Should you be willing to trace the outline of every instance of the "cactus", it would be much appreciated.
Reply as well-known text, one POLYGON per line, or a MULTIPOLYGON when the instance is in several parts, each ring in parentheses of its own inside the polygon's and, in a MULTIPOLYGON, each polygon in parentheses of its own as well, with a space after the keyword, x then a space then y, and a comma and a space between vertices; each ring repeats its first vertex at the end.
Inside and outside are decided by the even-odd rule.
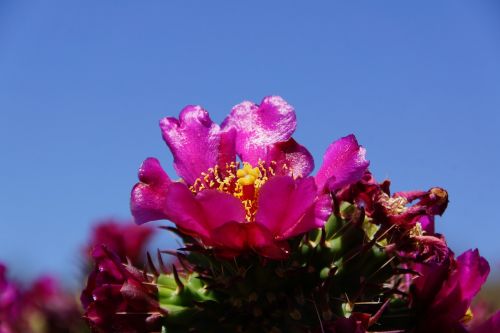
MULTIPOLYGON (((314 166, 311 154, 291 137, 296 125, 293 107, 277 96, 265 97, 260 105, 244 102, 235 106, 221 126, 212 122, 207 112, 199 106, 187 106, 177 119, 165 117, 160 123, 164 139, 174 155, 174 166, 182 180, 173 182, 155 158, 146 158, 139 171, 139 181, 132 190, 131 210, 137 224, 164 219, 172 221, 175 226, 166 228, 182 238, 183 247, 177 250, 158 251, 157 265, 148 253, 148 267, 142 273, 129 263, 120 265, 120 257, 103 247, 94 252, 96 264, 82 297, 87 317, 95 332, 232 333, 314 333, 411 332, 415 333, 464 331, 470 317, 470 303, 489 273, 488 263, 475 251, 469 251, 456 258, 441 235, 434 231, 434 219, 446 210, 449 194, 440 188, 391 194, 389 180, 378 184, 369 171, 364 149, 352 134, 330 144, 316 175, 310 176, 314 166), (164 264, 164 253, 174 256, 171 269, 164 264)), ((484 325, 496 325, 494 319, 484 325)))
MULTIPOLYGON (((246 332, 314 332, 326 322, 351 315, 359 309, 373 317, 382 309, 388 308, 393 312, 398 311, 398 304, 389 302, 394 294, 394 286, 388 287, 383 282, 398 280, 404 274, 398 271, 398 258, 387 253, 382 244, 386 237, 374 238, 364 227, 369 221, 362 209, 348 203, 343 203, 338 214, 330 217, 324 227, 291 240, 291 255, 285 260, 269 260, 256 255, 250 255, 229 259, 222 259, 190 237, 183 236, 186 247, 173 254, 185 269, 178 271, 175 267, 171 273, 159 274, 156 281, 159 291, 159 303, 168 313, 165 319, 165 332, 171 333, 184 332, 246 332)), ((389 315, 380 328, 395 326, 389 315)))

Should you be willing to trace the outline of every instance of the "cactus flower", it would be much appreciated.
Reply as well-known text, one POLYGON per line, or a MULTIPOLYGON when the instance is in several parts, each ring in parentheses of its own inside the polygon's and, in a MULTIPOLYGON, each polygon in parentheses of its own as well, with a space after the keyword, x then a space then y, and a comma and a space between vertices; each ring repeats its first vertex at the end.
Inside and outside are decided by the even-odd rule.
POLYGON ((486 260, 480 256, 478 250, 469 250, 455 259, 450 250, 450 257, 440 263, 424 263, 416 265, 416 270, 422 275, 414 281, 414 306, 417 310, 419 320, 416 332, 457 332, 466 331, 463 325, 471 317, 467 315, 473 298, 479 291, 488 276, 490 269, 486 260))
POLYGON ((142 272, 131 266, 122 264, 118 256, 103 246, 94 248, 93 256, 96 263, 96 267, 89 277, 86 287, 81 296, 81 301, 85 311, 85 317, 94 332, 128 332, 133 333, 156 332, 161 330, 161 317, 166 313, 158 305, 158 291, 156 286, 151 283, 153 279, 142 272))
POLYGON ((123 223, 113 220, 103 220, 93 227, 89 243, 84 250, 86 255, 91 258, 92 252, 94 248, 105 244, 107 248, 119 256, 122 261, 130 260, 135 265, 140 267, 144 265, 144 257, 147 244, 154 234, 156 229, 146 226, 140 227, 128 221, 123 223))
POLYGON ((182 110, 178 119, 168 117, 159 121, 163 137, 174 157, 174 167, 181 180, 173 182, 160 165, 159 161, 153 158, 146 159, 139 170, 139 183, 133 188, 131 198, 131 210, 137 224, 141 224, 152 220, 167 219, 175 223, 179 231, 198 239, 206 246, 212 247, 225 256, 234 256, 249 249, 269 258, 282 258, 287 256, 288 246, 286 240, 315 228, 321 228, 330 214, 332 205, 329 192, 333 192, 360 179, 370 163, 365 159, 365 149, 359 146, 354 136, 350 135, 333 142, 326 151, 323 163, 315 177, 310 176, 315 164, 309 151, 291 138, 296 126, 296 117, 293 107, 279 96, 265 97, 259 106, 247 101, 236 105, 221 125, 213 123, 207 112, 199 106, 188 106, 182 110))
POLYGON ((6 276, 7 270, 5 266, 0 262, 0 333, 14 333, 14 325, 19 318, 21 309, 19 305, 20 292, 16 285, 9 281, 6 276))

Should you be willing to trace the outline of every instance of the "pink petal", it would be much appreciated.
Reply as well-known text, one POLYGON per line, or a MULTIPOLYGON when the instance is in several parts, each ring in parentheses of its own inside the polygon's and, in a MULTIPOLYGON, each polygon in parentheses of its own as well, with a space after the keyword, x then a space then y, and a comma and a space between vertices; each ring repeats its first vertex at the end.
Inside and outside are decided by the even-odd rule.
POLYGON ((140 182, 136 184, 132 190, 130 205, 132 214, 137 224, 142 224, 149 221, 164 219, 169 219, 165 209, 165 201, 168 195, 168 190, 171 183, 171 180, 162 168, 158 160, 154 158, 149 158, 144 161, 139 170, 138 175, 140 182))
POLYGON ((270 147, 267 153, 265 160, 268 164, 272 161, 277 162, 276 171, 278 174, 289 175, 296 177, 306 177, 311 173, 314 168, 314 161, 312 156, 308 150, 303 146, 299 144, 292 138, 287 141, 277 143, 270 147), (286 169, 283 169, 285 165, 286 169), (285 170, 288 172, 283 172, 285 170))
POLYGON ((208 228, 206 227, 203 215, 203 211, 199 204, 196 200, 193 193, 187 188, 185 184, 179 183, 172 183, 169 190, 169 195, 166 201, 166 209, 169 213, 169 219, 176 224, 177 227, 183 231, 194 236, 198 236, 202 238, 207 238, 210 232, 208 228))
POLYGON ((177 172, 188 184, 192 184, 202 173, 217 165, 224 167, 226 163, 234 161, 235 157, 234 144, 234 132, 231 130, 221 132, 220 127, 211 120, 207 111, 199 106, 188 106, 181 111, 178 119, 170 117, 163 118, 160 122, 163 138, 171 150, 174 157, 174 166, 177 172))
POLYGON ((252 250, 257 252, 261 255, 273 259, 285 259, 289 250, 288 245, 284 242, 275 242, 270 233, 265 227, 255 223, 245 223, 229 222, 214 230, 212 234, 212 239, 217 250, 225 257, 233 257, 238 255, 245 251, 252 250))
POLYGON ((366 150, 359 145, 354 135, 351 134, 332 143, 328 148, 324 156, 323 163, 316 176, 316 182, 320 190, 325 187, 330 191, 334 191, 348 185, 360 180, 369 165, 369 161, 365 159, 366 150))
POLYGON ((170 193, 166 203, 166 208, 172 221, 183 231, 193 235, 201 237, 210 242, 210 236, 213 230, 228 222, 245 220, 245 211, 241 201, 229 194, 214 190, 205 190, 199 193, 195 196, 184 184, 178 183, 173 183, 170 189, 170 193))
POLYGON ((205 220, 205 224, 209 230, 213 230, 230 221, 241 222, 245 221, 246 212, 241 201, 233 196, 233 195, 216 190, 205 190, 196 195, 196 199, 202 208, 205 220))
POLYGON ((225 224, 214 230, 211 237, 214 243, 220 247, 230 249, 236 252, 242 251, 248 247, 247 235, 246 230, 245 223, 229 222, 225 224))
POLYGON ((477 250, 469 250, 460 255, 457 259, 457 268, 456 270, 445 283, 438 297, 444 297, 452 292, 452 288, 459 288, 461 297, 469 303, 469 306, 473 297, 477 294, 489 275, 490 269, 488 262, 484 258, 479 255, 479 251, 477 250))
POLYGON ((287 176, 275 176, 265 183, 260 192, 258 204, 258 209, 256 217, 256 223, 263 225, 268 229, 276 239, 286 239, 295 235, 304 230, 309 230, 316 227, 316 219, 312 218, 303 219, 308 211, 313 208, 317 197, 317 188, 312 177, 295 180, 291 177, 287 176))
POLYGON ((331 198, 329 194, 320 194, 316 200, 314 206, 310 207, 307 211, 303 218, 295 227, 292 231, 287 237, 293 237, 317 228, 322 228, 332 213, 333 204, 331 198))
POLYGON ((236 128, 236 151, 242 160, 256 165, 260 159, 264 159, 266 156, 267 147, 276 143, 286 141, 290 138, 296 127, 296 118, 294 110, 285 100, 278 96, 270 96, 264 98, 259 106, 249 101, 241 102, 233 108, 230 114, 223 123, 222 127, 226 129, 236 128))
POLYGON ((263 226, 257 223, 247 223, 247 237, 249 246, 255 251, 261 255, 268 258, 273 259, 282 259, 286 258, 289 252, 289 247, 287 241, 275 241, 272 236, 269 230, 263 226))

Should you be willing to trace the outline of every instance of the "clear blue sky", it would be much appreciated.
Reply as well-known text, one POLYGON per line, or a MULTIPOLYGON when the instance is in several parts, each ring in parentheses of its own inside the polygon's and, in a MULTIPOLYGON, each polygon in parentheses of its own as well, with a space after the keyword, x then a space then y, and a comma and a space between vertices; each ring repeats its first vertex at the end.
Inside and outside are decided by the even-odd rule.
MULTIPOLYGON (((499 173, 500 169, 500 2, 495 0, 469 1, 287 1, 218 1, 158 1, 0 1, 0 259, 11 264, 14 273, 30 277, 41 272, 56 272, 74 278, 78 266, 77 251, 87 237, 92 220, 111 216, 127 218, 129 194, 142 159, 157 155, 172 176, 171 157, 159 134, 158 121, 163 116, 176 115, 185 104, 201 104, 220 122, 233 105, 247 98, 258 102, 264 95, 279 94, 296 107, 299 122, 296 138, 310 149, 319 163, 326 147, 333 139, 353 132, 367 149, 374 174, 380 179, 391 177, 395 190, 428 188, 437 185, 449 189, 451 201, 448 211, 437 224, 457 253, 476 245, 498 270, 500 257, 499 173)), ((176 246, 166 234, 160 240, 165 248, 176 246)))

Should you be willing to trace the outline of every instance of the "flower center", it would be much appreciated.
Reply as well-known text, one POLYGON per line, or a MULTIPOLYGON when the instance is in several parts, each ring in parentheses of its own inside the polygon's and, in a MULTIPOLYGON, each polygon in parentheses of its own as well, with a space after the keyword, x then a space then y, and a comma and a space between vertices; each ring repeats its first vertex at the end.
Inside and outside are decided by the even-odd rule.
POLYGON ((254 222, 257 209, 257 203, 260 189, 270 177, 274 176, 277 163, 273 161, 267 165, 264 161, 259 161, 258 165, 254 167, 249 163, 245 162, 241 163, 237 162, 228 163, 224 169, 217 166, 208 170, 200 176, 189 189, 194 193, 198 193, 206 189, 215 189, 223 192, 228 193, 241 200, 246 212, 246 222, 254 222))
POLYGON ((260 178, 261 177, 261 173, 258 167, 251 168, 253 167, 250 164, 245 162, 243 168, 237 170, 236 174, 238 179, 237 178, 237 183, 242 186, 253 185, 255 184, 256 180, 260 178))

